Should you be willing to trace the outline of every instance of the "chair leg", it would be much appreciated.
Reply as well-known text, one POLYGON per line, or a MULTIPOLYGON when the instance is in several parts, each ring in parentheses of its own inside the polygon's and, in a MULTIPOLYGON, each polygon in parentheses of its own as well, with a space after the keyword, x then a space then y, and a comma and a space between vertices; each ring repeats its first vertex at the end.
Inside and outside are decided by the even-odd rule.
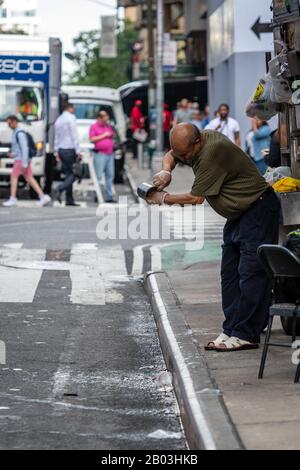
POLYGON ((299 365, 297 367, 296 376, 295 374, 295 379, 294 383, 299 383, 300 377, 300 362, 299 365))
POLYGON ((272 328, 273 322, 273 316, 270 316, 268 324, 268 327, 266 335, 264 347, 262 355, 259 373, 258 378, 260 379, 264 378, 263 377, 265 366, 265 364, 268 352, 269 347, 269 343, 271 335, 272 328))
POLYGON ((297 337, 296 333, 297 329, 297 317, 295 314, 293 318, 292 329, 292 340, 293 344, 295 342, 297 337))

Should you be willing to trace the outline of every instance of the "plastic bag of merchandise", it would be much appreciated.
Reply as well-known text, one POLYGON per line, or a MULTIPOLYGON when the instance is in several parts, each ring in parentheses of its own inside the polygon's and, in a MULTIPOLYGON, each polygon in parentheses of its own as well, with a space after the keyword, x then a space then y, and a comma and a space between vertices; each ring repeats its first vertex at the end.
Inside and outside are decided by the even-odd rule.
POLYGON ((289 103, 292 97, 293 92, 291 88, 288 80, 286 77, 288 74, 288 68, 289 68, 286 55, 281 53, 269 62, 269 70, 272 83, 271 86, 270 97, 273 102, 278 103, 289 103))
POLYGON ((290 167, 280 167, 276 168, 268 168, 264 176, 266 182, 272 186, 278 181, 287 177, 291 177, 292 176, 290 167))
POLYGON ((277 114, 277 110, 276 103, 273 102, 270 97, 272 84, 272 80, 269 73, 260 79, 260 80, 255 92, 252 97, 250 102, 246 108, 246 115, 251 118, 256 117, 263 120, 268 120, 277 114))
POLYGON ((275 191, 279 193, 284 192, 293 192, 300 191, 300 180, 293 178, 289 177, 285 177, 285 178, 279 180, 274 184, 272 186, 275 191))
POLYGON ((300 258, 300 229, 298 229, 288 234, 288 237, 286 243, 283 245, 287 248, 300 258))

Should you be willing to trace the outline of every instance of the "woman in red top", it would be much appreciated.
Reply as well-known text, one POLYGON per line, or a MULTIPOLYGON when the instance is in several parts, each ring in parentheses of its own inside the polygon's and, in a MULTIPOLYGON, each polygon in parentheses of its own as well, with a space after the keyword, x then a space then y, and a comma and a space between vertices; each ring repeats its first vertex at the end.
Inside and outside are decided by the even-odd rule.
POLYGON ((133 158, 137 158, 138 150, 138 144, 139 142, 134 138, 134 134, 137 130, 141 130, 144 129, 144 118, 141 109, 142 105, 142 101, 140 100, 136 100, 135 103, 134 107, 132 109, 130 119, 131 117, 131 129, 133 137, 133 158))
POLYGON ((169 109, 169 105, 165 103, 164 105, 163 120, 164 143, 164 145, 165 150, 170 150, 170 147, 169 136, 172 125, 172 114, 169 109))

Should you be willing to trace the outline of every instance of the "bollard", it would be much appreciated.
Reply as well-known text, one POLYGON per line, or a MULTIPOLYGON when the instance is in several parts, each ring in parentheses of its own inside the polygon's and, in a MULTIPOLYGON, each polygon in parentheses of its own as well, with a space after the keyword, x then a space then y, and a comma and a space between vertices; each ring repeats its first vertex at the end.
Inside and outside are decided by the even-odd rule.
POLYGON ((143 143, 138 143, 138 165, 140 169, 143 169, 144 167, 144 148, 143 143))

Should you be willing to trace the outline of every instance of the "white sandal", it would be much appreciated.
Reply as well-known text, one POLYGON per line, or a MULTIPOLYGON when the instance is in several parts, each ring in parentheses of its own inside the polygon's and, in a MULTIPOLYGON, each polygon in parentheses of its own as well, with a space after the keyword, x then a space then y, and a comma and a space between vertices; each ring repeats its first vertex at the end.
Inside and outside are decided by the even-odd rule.
POLYGON ((218 338, 214 341, 209 342, 207 346, 205 348, 206 351, 213 351, 217 349, 215 348, 222 344, 226 342, 226 341, 231 338, 227 335, 223 333, 221 334, 220 334, 218 338))
POLYGON ((252 350, 257 349, 259 348, 259 344, 243 340, 237 337, 230 337, 229 339, 216 347, 215 350, 219 352, 231 352, 235 351, 252 350))

